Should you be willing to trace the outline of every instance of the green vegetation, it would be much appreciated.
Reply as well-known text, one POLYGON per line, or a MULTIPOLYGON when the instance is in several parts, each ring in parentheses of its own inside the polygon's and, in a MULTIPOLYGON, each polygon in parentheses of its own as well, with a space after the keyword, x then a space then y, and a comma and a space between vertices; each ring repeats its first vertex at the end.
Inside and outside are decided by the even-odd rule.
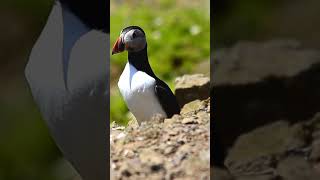
MULTIPOLYGON (((210 22, 208 9, 205 8, 209 1, 200 1, 195 4, 184 2, 187 4, 180 4, 174 1, 161 1, 153 1, 149 3, 131 3, 115 4, 119 2, 111 1, 111 27, 110 35, 111 47, 118 37, 121 30, 125 27, 131 25, 137 25, 143 28, 147 37, 149 61, 156 74, 162 79, 166 81, 173 90, 173 80, 180 75, 192 72, 194 67, 202 61, 208 61, 210 54, 210 22)), ((111 74, 111 80, 112 84, 110 116, 112 121, 125 125, 128 121, 126 115, 128 110, 117 88, 116 83, 127 61, 127 53, 123 53, 111 56, 111 69, 115 68, 117 72, 111 74)))
POLYGON ((54 180, 55 173, 54 170, 56 167, 55 163, 61 158, 61 155, 50 136, 44 121, 41 118, 37 108, 32 100, 31 93, 26 89, 26 85, 21 77, 20 80, 12 79, 14 83, 10 83, 0 91, 1 94, 5 94, 6 96, 0 97, 0 112, 1 116, 0 137, 0 180, 41 179, 54 180), (20 92, 22 88, 24 91, 20 92))

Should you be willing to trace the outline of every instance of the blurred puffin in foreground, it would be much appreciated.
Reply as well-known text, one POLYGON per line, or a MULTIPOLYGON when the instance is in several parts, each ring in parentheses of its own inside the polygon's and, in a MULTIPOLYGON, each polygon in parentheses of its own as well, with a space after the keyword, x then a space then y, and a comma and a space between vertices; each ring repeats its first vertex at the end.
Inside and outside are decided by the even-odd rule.
POLYGON ((175 114, 180 114, 180 109, 177 100, 167 84, 158 78, 154 73, 148 61, 147 48, 146 35, 142 28, 135 26, 130 26, 123 29, 120 33, 120 35, 113 47, 112 54, 123 52, 124 50, 128 50, 128 62, 125 67, 123 73, 122 73, 118 82, 118 86, 123 97, 129 109, 138 121, 148 121, 156 114, 160 114, 164 117, 170 118, 175 114))
POLYGON ((84 180, 104 180, 108 179, 108 163, 109 152, 108 145, 109 91, 109 58, 109 1, 103 0, 84 1, 78 0, 56 0, 53 5, 45 26, 35 44, 30 55, 25 71, 25 75, 34 99, 40 111, 43 118, 46 122, 53 138, 66 159, 70 162, 84 180))

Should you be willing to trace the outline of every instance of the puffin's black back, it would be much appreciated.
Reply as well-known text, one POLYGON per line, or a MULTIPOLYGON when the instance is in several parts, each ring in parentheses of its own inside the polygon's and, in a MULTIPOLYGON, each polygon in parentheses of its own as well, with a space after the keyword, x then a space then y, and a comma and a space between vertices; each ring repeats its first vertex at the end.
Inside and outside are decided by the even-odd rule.
POLYGON ((175 114, 179 114, 180 112, 180 108, 177 100, 175 96, 167 84, 158 78, 156 77, 155 76, 156 80, 155 92, 162 107, 166 113, 169 118, 170 118, 175 114))
POLYGON ((103 31, 104 32, 109 33, 110 31, 109 19, 110 15, 109 1, 105 0, 93 0, 89 1, 81 0, 59 0, 62 4, 66 6, 77 16, 88 26, 91 28, 103 31))

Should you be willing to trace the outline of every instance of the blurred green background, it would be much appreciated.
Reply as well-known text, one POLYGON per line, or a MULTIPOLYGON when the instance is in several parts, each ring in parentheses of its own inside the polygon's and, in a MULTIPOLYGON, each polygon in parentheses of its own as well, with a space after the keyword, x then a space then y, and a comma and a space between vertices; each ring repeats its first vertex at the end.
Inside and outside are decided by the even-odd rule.
POLYGON ((61 167, 61 155, 54 144, 49 134, 45 124, 33 102, 31 95, 24 78, 24 68, 27 61, 29 53, 44 25, 52 4, 53 0, 2 0, 0 3, 0 63, 0 80, 1 84, 0 91, 0 118, 1 122, 0 127, 0 180, 52 180, 61 178, 59 167, 61 167))
MULTIPOLYGON (((144 29, 147 38, 148 48, 148 55, 151 66, 157 76, 169 84, 172 90, 174 90, 174 79, 184 74, 200 72, 209 75, 210 68, 209 64, 210 54, 210 21, 209 0, 204 0, 194 1, 188 0, 182 1, 160 0, 151 0, 147 1, 129 0, 120 1, 116 0, 111 0, 111 17, 110 21, 111 25, 110 33, 111 49, 113 44, 119 36, 121 30, 126 27, 132 25, 137 25, 144 29)), ((128 110, 121 96, 117 86, 117 82, 127 61, 127 52, 111 56, 111 105, 110 112, 111 120, 119 124, 124 125, 128 122, 128 110)))

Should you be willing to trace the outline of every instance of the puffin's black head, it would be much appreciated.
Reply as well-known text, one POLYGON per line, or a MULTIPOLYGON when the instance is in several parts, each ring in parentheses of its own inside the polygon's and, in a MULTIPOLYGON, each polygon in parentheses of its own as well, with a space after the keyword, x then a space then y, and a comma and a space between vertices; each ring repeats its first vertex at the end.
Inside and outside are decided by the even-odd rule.
POLYGON ((115 43, 112 50, 112 54, 116 54, 125 51, 123 50, 127 50, 129 52, 136 52, 140 51, 144 49, 147 43, 146 42, 146 38, 145 33, 142 28, 141 28, 137 26, 131 26, 124 28, 120 33, 120 35, 116 42, 115 43))
POLYGON ((94 0, 90 1, 82 0, 59 0, 61 3, 63 5, 70 9, 71 13, 72 12, 78 17, 82 20, 82 22, 91 28, 104 31, 105 32, 109 33, 109 10, 108 5, 109 1, 105 0, 94 0))

